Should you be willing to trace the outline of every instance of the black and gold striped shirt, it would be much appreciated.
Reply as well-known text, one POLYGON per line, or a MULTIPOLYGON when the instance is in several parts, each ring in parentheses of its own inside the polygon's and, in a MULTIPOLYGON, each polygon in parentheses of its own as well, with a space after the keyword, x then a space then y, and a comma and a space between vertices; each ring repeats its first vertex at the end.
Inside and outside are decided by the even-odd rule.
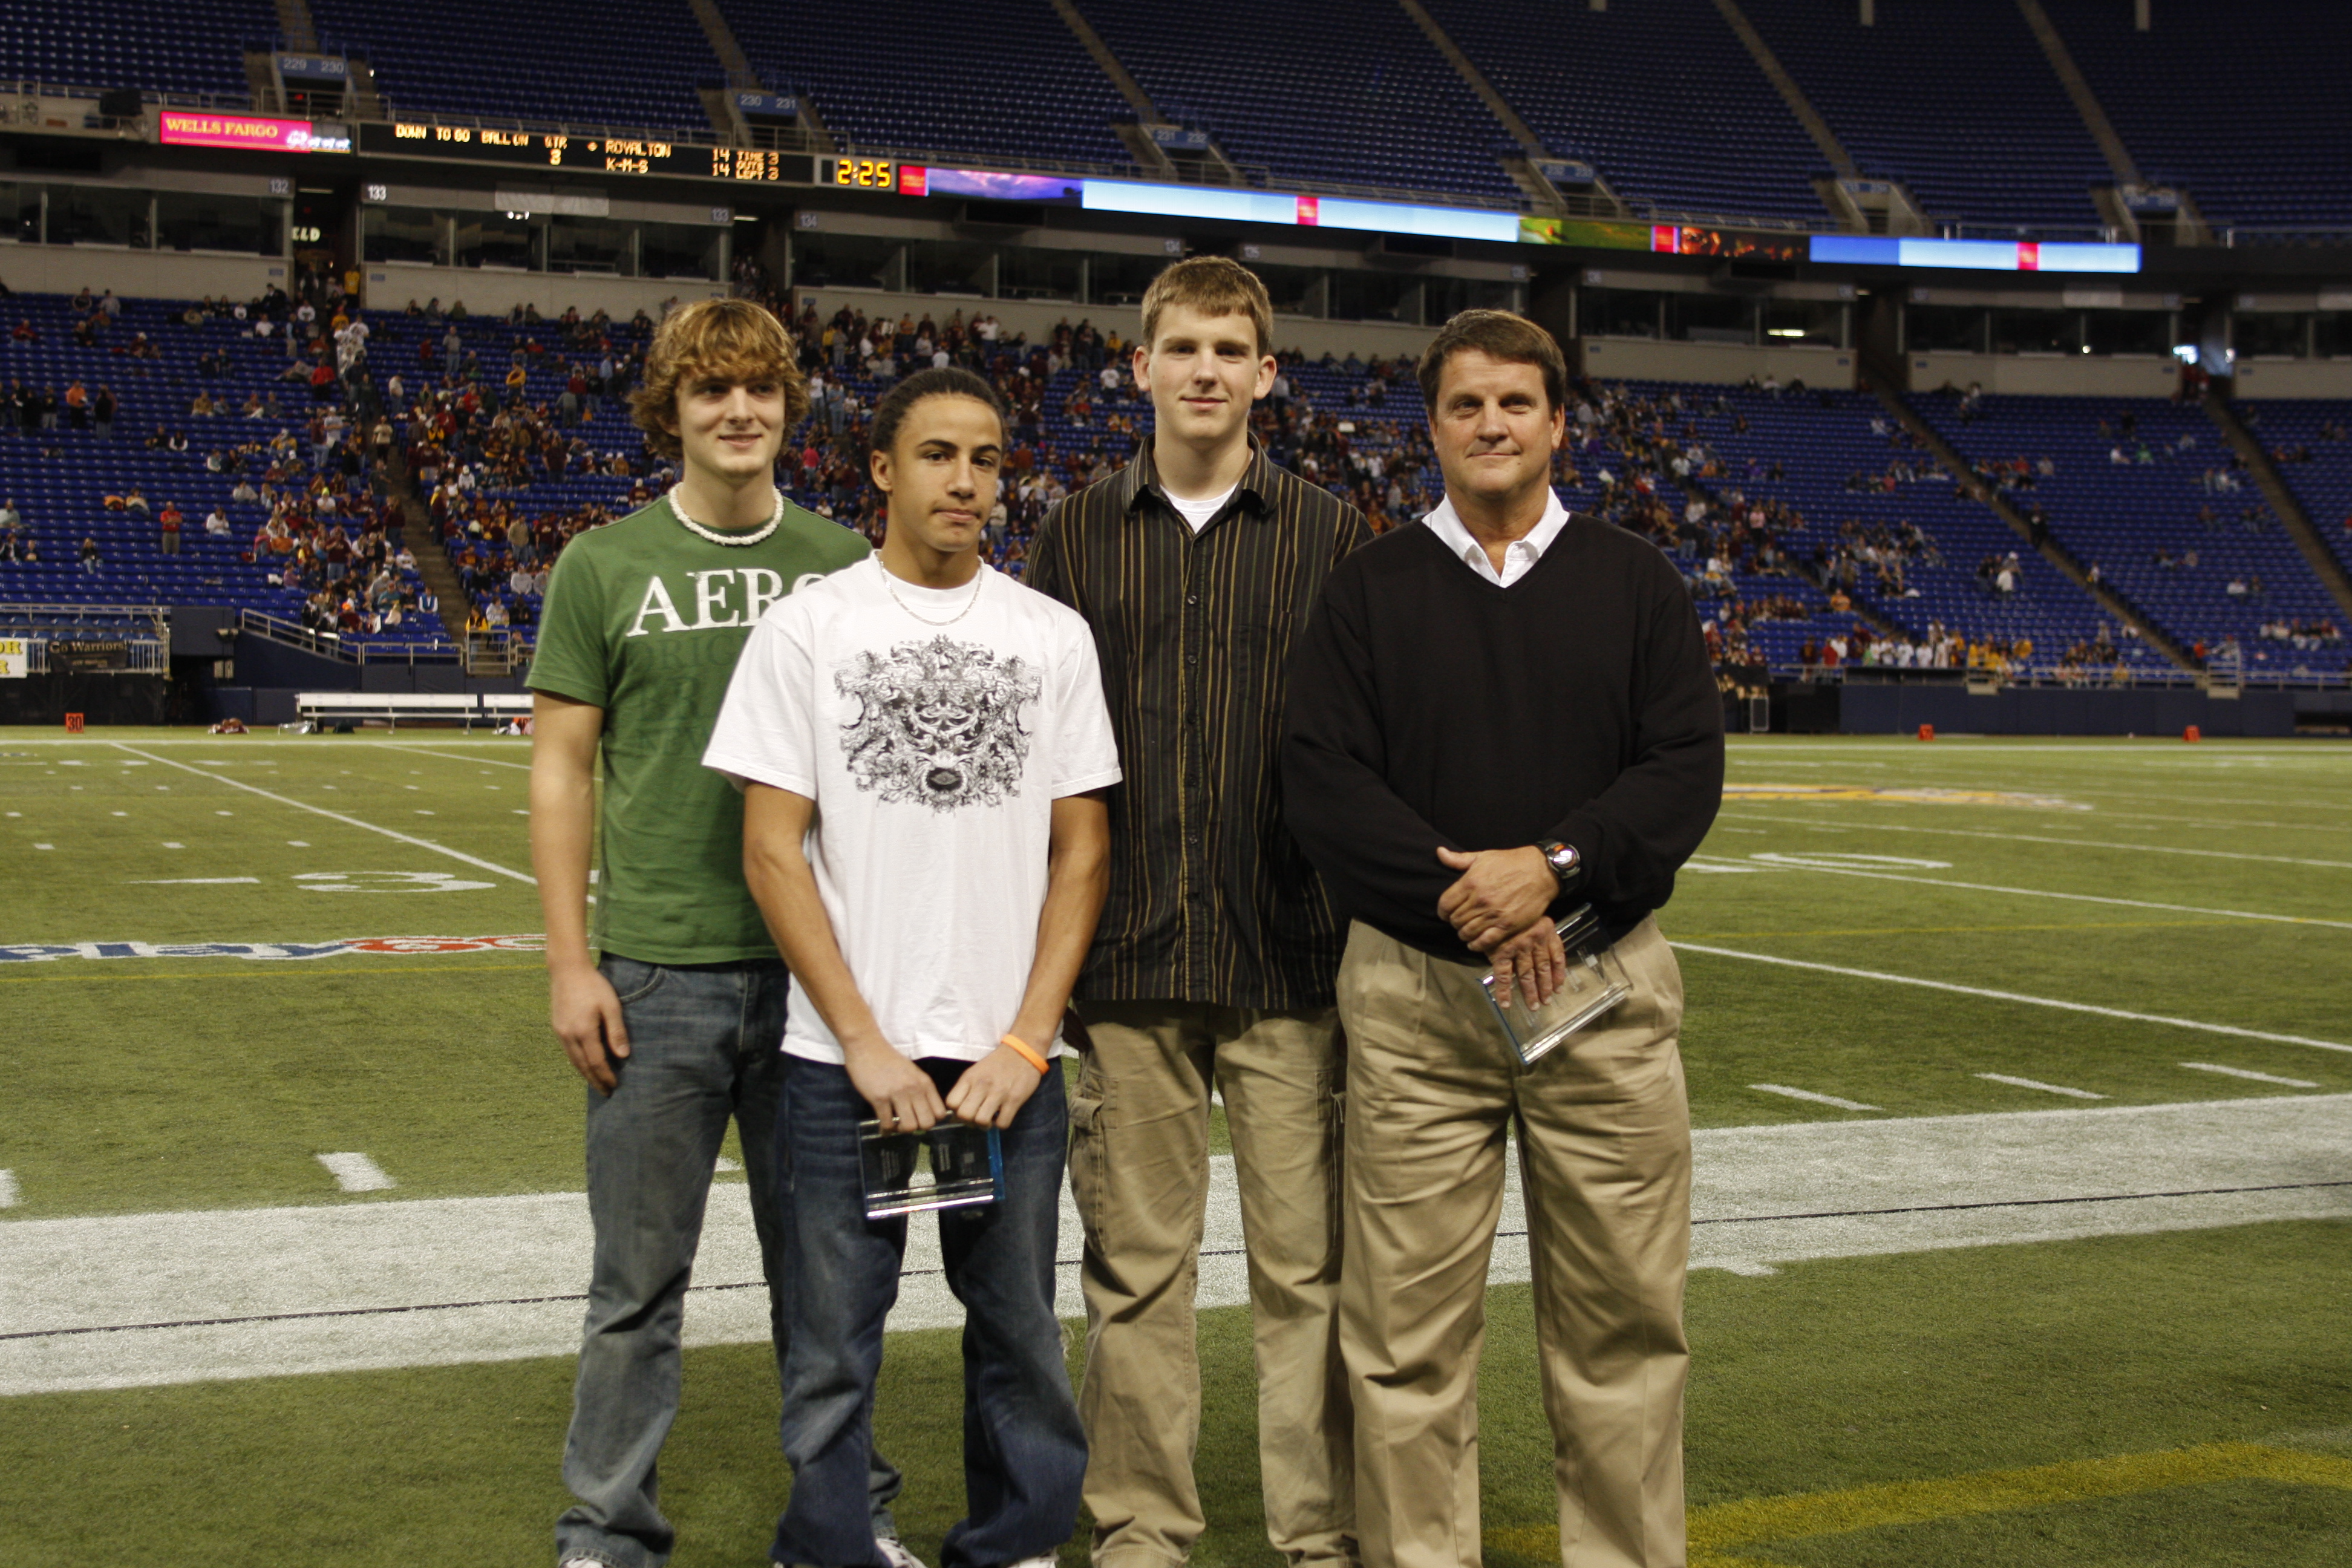
POLYGON ((1357 508, 1274 464, 1259 446, 1232 500, 1196 534, 1159 488, 1148 438, 1129 468, 1061 501, 1045 520, 1030 557, 1027 584, 1079 611, 1093 627, 1125 779, 1110 792, 1112 860, 1108 896, 1076 994, 1083 1000, 1173 1000, 1247 1007, 1299 1008, 1329 1005, 1344 936, 1319 878, 1284 824, 1279 748, 1290 654, 1335 563, 1373 535, 1357 508))

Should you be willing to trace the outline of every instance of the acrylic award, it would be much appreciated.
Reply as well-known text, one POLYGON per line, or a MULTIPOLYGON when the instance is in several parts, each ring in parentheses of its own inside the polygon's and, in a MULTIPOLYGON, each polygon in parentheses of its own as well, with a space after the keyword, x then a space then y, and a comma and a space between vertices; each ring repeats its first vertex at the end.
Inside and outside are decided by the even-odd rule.
POLYGON ((1587 905, 1559 922, 1556 928, 1568 956, 1566 981, 1547 1003, 1531 1010, 1521 989, 1490 972, 1481 983, 1486 998, 1523 1064, 1531 1065, 1615 1006, 1631 993, 1631 984, 1612 949, 1599 943, 1600 921, 1587 905))
POLYGON ((997 1130, 948 1118, 927 1131, 887 1132, 876 1120, 860 1123, 860 1156, 866 1219, 879 1220, 919 1213, 973 1207, 996 1203, 1003 1194, 1002 1144, 997 1130))

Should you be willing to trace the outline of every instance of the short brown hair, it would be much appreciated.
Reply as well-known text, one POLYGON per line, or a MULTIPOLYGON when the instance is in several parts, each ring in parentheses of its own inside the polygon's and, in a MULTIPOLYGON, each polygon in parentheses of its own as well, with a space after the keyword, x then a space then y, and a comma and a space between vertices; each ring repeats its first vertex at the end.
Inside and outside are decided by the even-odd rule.
POLYGON ((1417 376, 1430 416, 1435 417, 1439 385, 1445 363, 1455 353, 1473 349, 1500 362, 1533 364, 1540 370, 1549 410, 1563 409, 1567 400, 1567 369, 1564 355, 1553 336, 1542 327, 1512 312, 1488 309, 1471 309, 1457 313, 1445 323, 1424 350, 1418 363, 1417 376))
POLYGON ((1142 346, 1149 350, 1154 342, 1163 310, 1171 306, 1182 306, 1208 317, 1234 313, 1246 315, 1252 322, 1260 355, 1272 352, 1272 312, 1270 300, 1263 281, 1254 273, 1226 257, 1202 256, 1180 260, 1165 268, 1149 286, 1141 302, 1142 346))
POLYGON ((668 313, 656 331, 646 359, 642 384, 629 395, 631 416, 656 456, 675 460, 682 456, 680 438, 663 423, 677 418, 678 385, 691 377, 715 375, 736 381, 774 380, 782 390, 787 434, 807 417, 810 403, 805 379, 799 367, 793 340, 782 322, 764 306, 748 300, 723 298, 696 300, 668 313))

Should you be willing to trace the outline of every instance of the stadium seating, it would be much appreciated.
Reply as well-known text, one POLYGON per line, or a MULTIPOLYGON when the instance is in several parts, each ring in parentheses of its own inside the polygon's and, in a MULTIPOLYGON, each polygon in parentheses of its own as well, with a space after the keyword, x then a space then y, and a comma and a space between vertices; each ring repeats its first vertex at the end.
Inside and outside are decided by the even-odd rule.
POLYGON ((725 73, 686 0, 622 4, 615 0, 518 0, 492 8, 454 0, 433 0, 387 6, 362 0, 314 0, 311 7, 320 33, 368 60, 379 92, 393 110, 604 126, 710 132, 710 123, 696 89, 722 83, 725 73))
MULTIPOLYGON (((74 302, 65 296, 16 294, 6 301, 8 329, 25 321, 38 336, 32 342, 0 334, 0 392, 19 384, 60 393, 79 379, 91 394, 110 387, 120 402, 110 437, 60 414, 56 430, 0 428, 0 498, 14 502, 40 558, 37 564, 0 560, 0 601, 15 604, 234 605, 293 620, 305 595, 268 582, 269 565, 249 559, 266 509, 234 498, 239 471, 259 479, 258 458, 218 473, 207 471, 205 455, 290 432, 307 466, 306 422, 319 406, 307 386, 281 378, 289 361, 280 336, 256 338, 247 324, 221 314, 190 326, 180 319, 185 302, 131 300, 95 347, 74 342, 74 302), (156 517, 171 502, 184 514, 178 553, 163 553, 156 517), (236 411, 249 395, 278 400, 278 416, 247 419, 236 411), (109 510, 104 500, 136 488, 152 510, 109 510), (198 392, 209 393, 226 411, 205 417, 188 412, 198 392), (148 445, 150 437, 176 430, 188 437, 184 452, 148 445), (207 534, 204 519, 217 505, 232 524, 226 536, 207 534), (81 565, 79 548, 85 538, 95 540, 102 563, 94 571, 81 565), (152 360, 120 353, 143 331, 156 351, 152 360), (226 370, 209 374, 197 363, 209 354, 226 355, 226 370)), ((365 640, 388 647, 439 644, 441 628, 429 617, 410 617, 404 630, 365 640)))
MULTIPOLYGON (((1578 426, 1557 478, 1567 504, 1650 534, 1677 560, 1708 619, 1742 618, 1746 644, 1782 671, 1858 617, 1832 611, 1827 590, 1848 553, 1847 527, 1920 537, 1896 593, 1864 568, 1850 584, 1859 610, 1922 641, 1937 625, 1971 639, 2030 640, 2038 671, 2113 626, 2105 615, 1888 423, 1874 399, 1850 392, 1638 383, 1579 390, 1604 416, 1578 426), (1736 516, 1764 505, 1795 511, 1803 528, 1779 537, 1791 565, 1772 571, 1727 546, 1736 516), (2015 591, 1997 592, 1982 567, 2015 555, 2015 591), (1738 558, 1727 580, 1705 582, 1716 555, 1738 558), (1678 478, 1666 460, 1678 454, 1711 465, 1678 478)), ((41 563, 0 562, 0 604, 233 605, 293 620, 304 598, 247 559, 263 509, 231 498, 235 473, 207 473, 204 454, 300 429, 312 407, 306 388, 283 378, 284 348, 221 314, 186 325, 181 304, 135 300, 97 346, 73 342, 74 304, 59 296, 17 296, 10 306, 37 341, 0 340, 0 383, 114 388, 122 404, 110 438, 86 428, 0 432, 0 493, 21 509, 41 563), (187 521, 181 554, 162 554, 152 515, 105 510, 101 500, 137 485, 155 510, 176 501, 187 521), (238 419, 236 404, 277 392, 280 419, 238 419), (200 388, 233 410, 209 418, 186 413, 200 388), (144 330, 158 350, 151 360, 111 352, 144 330), (227 537, 206 536, 201 520, 217 503, 231 518, 227 537), (103 569, 86 572, 77 556, 83 537, 97 540, 103 569), (187 433, 186 452, 149 446, 151 433, 187 433)), ((2337 611, 2242 473, 2223 489, 2207 474, 2229 465, 2228 449, 2200 409, 2162 401, 1992 396, 1964 414, 1953 394, 1919 395, 1914 405, 1984 472, 2026 458, 2032 480, 2011 499, 2044 510, 2053 535, 2184 645, 2238 646, 2253 676, 2342 668, 2337 611)), ((371 377, 379 391, 445 386, 442 342, 454 325, 486 409, 506 405, 501 378, 520 350, 534 439, 504 470, 463 439, 455 450, 475 471, 438 543, 469 574, 476 609, 498 603, 523 642, 538 619, 538 595, 512 590, 503 515, 559 520, 558 532, 627 510, 668 481, 648 468, 620 396, 648 325, 445 318, 369 311, 371 377), (575 370, 589 383, 576 425, 553 413, 575 370), (550 459, 575 439, 595 460, 550 459)), ((1257 427, 1276 459, 1354 499, 1385 526, 1410 523, 1442 493, 1409 367, 1352 359, 1286 363, 1288 403, 1261 405, 1257 427)), ((1040 389, 1017 435, 1051 483, 993 547, 997 563, 1018 574, 1044 502, 1121 463, 1151 426, 1150 403, 1127 381, 1103 388, 1099 350, 1049 366, 1047 343, 1006 342, 965 350, 1003 383, 1020 373, 1040 389)), ((2352 405, 2315 402, 2254 405, 2245 412, 2337 549, 2352 507, 2352 405)), ((886 384, 858 367, 827 370, 856 400, 837 433, 820 416, 803 438, 824 453, 817 469, 786 471, 794 499, 873 533, 881 510, 853 449, 886 384)), ((446 652, 439 627, 415 616, 375 645, 446 652)), ((2167 668, 2160 656, 2126 637, 2116 658, 2150 674, 2167 668)))
POLYGON ((1875 26, 1858 26, 1854 6, 1813 0, 1742 0, 1746 14, 1866 175, 1900 181, 1935 219, 1992 230, 2089 230, 2102 221, 2088 191, 2113 175, 2021 13, 2009 5, 1955 5, 1890 4, 1877 8, 1875 26))
POLYGON ((1173 7, 1151 0, 1081 0, 1080 10, 1162 113, 1213 134, 1221 151, 1237 164, 1265 171, 1266 178, 1449 192, 1509 200, 1519 195, 1496 161, 1496 153, 1515 150, 1507 132, 1401 8, 1321 0, 1271 6, 1253 0, 1212 0, 1173 7))
POLYGON ((2236 405, 2240 418, 2273 455, 2282 479, 2300 500, 2314 527, 2336 561, 2352 570, 2352 402, 2342 400, 2281 400, 2236 405))
POLYGON ((132 87, 163 92, 245 95, 247 90, 244 49, 270 47, 279 29, 278 18, 268 0, 11 0, 0 35, 0 79, 35 80, 79 87, 132 87))
MULTIPOLYGON (((2117 400, 2007 395, 1990 397, 1963 423, 1954 395, 1915 396, 1913 405, 1972 460, 2051 459, 2056 471, 2015 494, 2019 504, 2045 508, 2053 536, 2142 609, 2180 644, 2217 651, 2234 638, 2249 671, 2312 661, 2260 636, 2265 624, 2322 624, 2340 615, 2247 473, 2232 470, 2231 450, 2200 408, 2159 399, 2117 400)), ((2340 668, 2346 649, 2341 644, 2327 667, 2340 668)))
POLYGON ((1607 11, 1529 0, 1431 0, 1428 9, 1492 85, 1554 153, 1591 162, 1619 195, 1644 212, 1821 221, 1825 215, 1810 178, 1827 163, 1710 0, 1649 0, 1607 11))
POLYGON ((2209 223, 2301 227, 2352 224, 2352 120, 2344 112, 2341 63, 2352 50, 2352 12, 2327 0, 2252 0, 2222 7, 2168 4, 2158 8, 2149 32, 2134 31, 2130 7, 2103 0, 2044 0, 2045 8, 2144 177, 2155 184, 2187 186, 2209 223))
MULTIPOLYGON (((1885 422, 1884 407, 1865 393, 1811 391, 1773 395, 1759 388, 1675 387, 1688 406, 1721 395, 1729 411, 1696 416, 1693 432, 1731 471, 1717 488, 1737 488, 1752 500, 1777 500, 1803 513, 1808 526, 1790 544, 1800 558, 1833 546, 1841 524, 1853 520, 1867 527, 1910 523, 1927 536, 1937 554, 1906 563, 1906 596, 1883 596, 1866 577, 1853 589, 1856 600, 1919 641, 1937 624, 1969 637, 2032 642, 2033 666, 2045 668, 2075 643, 2093 641, 2108 618, 2097 605, 2036 554, 1989 509, 1957 496, 1953 479, 1937 471, 1930 454, 1874 429, 1873 421, 1885 422), (2013 553, 2018 556, 2016 591, 2004 596, 1980 578, 1979 563, 2013 553), (1895 461, 1917 468, 1922 477, 1862 489, 1859 478, 1884 476, 1895 461)), ((2124 656, 2143 668, 2165 668, 2161 657, 2125 640, 2124 656)), ((1764 590, 1764 584, 1742 582, 1742 594, 1764 590)))
POLYGON ((856 26, 844 27, 840 9, 801 0, 730 0, 723 6, 732 33, 763 79, 797 91, 814 103, 828 132, 850 143, 869 147, 1023 159, 1067 159, 1080 163, 1125 164, 1130 156, 1109 127, 1135 113, 1045 0, 1006 0, 991 7, 985 26, 970 26, 971 9, 949 0, 879 0, 860 9, 856 26), (952 39, 951 48, 934 49, 929 41, 952 39))

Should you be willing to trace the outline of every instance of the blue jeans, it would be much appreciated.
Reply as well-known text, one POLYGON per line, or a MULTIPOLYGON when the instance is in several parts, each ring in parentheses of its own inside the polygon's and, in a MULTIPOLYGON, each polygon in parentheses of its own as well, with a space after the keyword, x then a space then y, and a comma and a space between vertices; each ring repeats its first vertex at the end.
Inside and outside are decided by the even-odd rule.
MULTIPOLYGON (((945 1211, 939 1219, 947 1284, 965 1308, 963 1434, 968 1514, 946 1533, 942 1568, 989 1568, 1055 1551, 1074 1531, 1087 1450, 1067 1375, 1060 1323, 1055 1310, 1055 1254, 1068 1118, 1061 1075, 1048 1072, 1002 1137, 1005 1195, 986 1208, 945 1211)), ((841 1066, 787 1058, 781 1125, 796 1268, 781 1438, 796 1479, 771 1554, 777 1562, 835 1568, 879 1568, 865 1507, 865 1474, 886 1316, 897 1297, 907 1222, 866 1220, 856 1127, 873 1114, 841 1066)), ((944 1093, 966 1064, 923 1061, 944 1093)))
MULTIPOLYGON (((786 1017, 788 973, 780 961, 701 966, 662 966, 608 953, 599 966, 620 997, 631 1047, 610 1097, 587 1088, 586 1157, 589 1199, 595 1237, 588 1310, 562 1473, 578 1502, 557 1521, 558 1561, 583 1555, 618 1568, 657 1568, 674 1549, 675 1531, 657 1508, 657 1456, 679 1406, 682 1313, 716 1161, 730 1115, 738 1123, 770 1298, 771 1326, 779 1368, 786 1357, 791 1285, 789 1215, 780 1208, 774 1144, 785 1061, 779 1051, 786 1017)), ((898 1491, 898 1476, 876 1458, 869 1484, 873 1528, 890 1531, 887 1503, 898 1491)))

